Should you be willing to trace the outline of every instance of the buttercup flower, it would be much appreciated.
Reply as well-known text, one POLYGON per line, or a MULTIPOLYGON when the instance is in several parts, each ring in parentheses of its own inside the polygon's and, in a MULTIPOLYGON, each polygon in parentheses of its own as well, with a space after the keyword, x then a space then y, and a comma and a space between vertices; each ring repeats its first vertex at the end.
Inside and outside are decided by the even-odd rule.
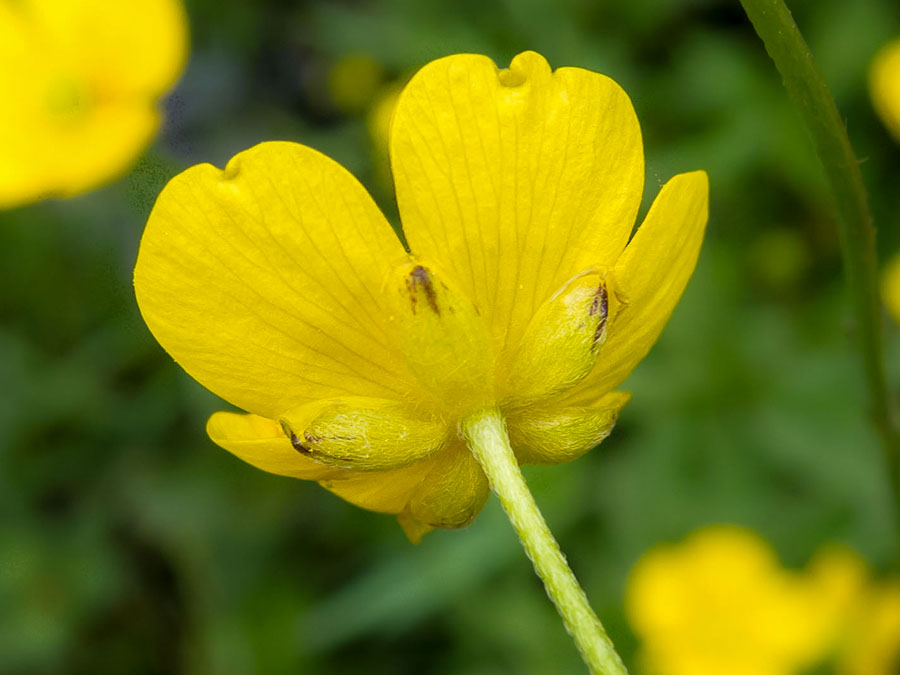
POLYGON ((94 188, 123 172, 155 134, 161 120, 156 101, 173 85, 183 67, 186 54, 186 17, 178 0, 21 0, 0 3, 0 89, 5 92, 0 108, 0 207, 9 207, 52 196, 72 196, 94 188))
POLYGON ((769 544, 753 532, 733 526, 711 526, 694 533, 681 544, 653 549, 636 564, 629 581, 625 606, 634 629, 644 643, 640 655, 647 671, 656 675, 799 675, 825 663, 838 675, 891 675, 900 667, 900 581, 873 582, 864 560, 847 548, 831 545, 820 550, 804 570, 793 571, 782 568, 769 544))
POLYGON ((797 576, 781 568, 772 548, 756 534, 738 527, 716 526, 696 532, 681 544, 656 548, 646 554, 635 567, 628 582, 626 609, 632 626, 643 642, 641 657, 648 673, 664 675, 792 675, 817 662, 822 654, 825 635, 830 624, 811 611, 813 596, 797 576))
POLYGON ((433 61, 416 74, 401 94, 391 122, 390 154, 407 251, 362 186, 343 168, 311 148, 288 142, 263 143, 234 157, 222 171, 209 165, 194 166, 172 180, 160 195, 146 226, 134 274, 139 309, 156 338, 185 370, 213 392, 245 411, 214 413, 206 429, 214 442, 265 471, 315 481, 353 504, 396 515, 413 541, 432 527, 456 528, 471 522, 489 494, 486 476, 460 437, 459 422, 481 409, 500 408, 519 463, 555 464, 575 459, 605 439, 630 395, 614 391, 656 341, 694 269, 707 217, 707 177, 702 171, 678 175, 664 185, 634 237, 629 240, 642 195, 644 170, 640 131, 631 103, 618 85, 605 76, 576 68, 551 69, 541 55, 526 51, 500 71, 487 56, 457 55, 433 61))
POLYGON ((870 90, 875 109, 888 129, 900 140, 900 38, 882 47, 873 60, 870 70, 870 90))

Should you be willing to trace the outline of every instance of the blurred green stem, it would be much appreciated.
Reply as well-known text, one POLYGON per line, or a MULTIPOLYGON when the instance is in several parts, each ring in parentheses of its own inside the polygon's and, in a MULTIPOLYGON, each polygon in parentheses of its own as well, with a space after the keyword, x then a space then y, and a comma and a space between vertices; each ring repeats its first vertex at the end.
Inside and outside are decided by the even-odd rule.
POLYGON ((893 412, 893 402, 885 379, 883 335, 875 246, 875 233, 867 203, 867 196, 858 162, 835 103, 806 43, 783 0, 741 0, 743 7, 779 72, 790 97, 799 111, 810 134, 835 200, 844 267, 854 306, 858 344, 868 387, 871 415, 881 439, 894 498, 896 522, 900 528, 900 439, 893 412))
POLYGON ((627 672, 604 628, 590 606, 584 593, 541 514, 526 484, 509 442, 504 419, 498 410, 491 408, 472 415, 462 422, 462 430, 469 448, 486 473, 492 489, 497 495, 550 597, 556 606, 568 631, 572 635, 578 649, 593 675, 621 675, 627 672))

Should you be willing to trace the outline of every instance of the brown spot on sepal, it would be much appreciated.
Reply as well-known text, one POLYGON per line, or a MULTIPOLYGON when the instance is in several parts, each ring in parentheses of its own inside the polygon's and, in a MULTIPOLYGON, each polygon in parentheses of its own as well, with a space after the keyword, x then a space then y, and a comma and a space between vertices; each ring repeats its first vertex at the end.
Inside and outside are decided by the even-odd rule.
MULTIPOLYGON (((306 433, 303 434, 305 443, 301 442, 297 435, 292 432, 290 435, 291 444, 300 454, 316 461, 322 461, 327 456, 327 463, 332 463, 345 464, 349 466, 354 464, 352 459, 345 457, 325 455, 315 450, 311 446, 323 442, 323 438, 306 433)), ((354 440, 351 438, 342 436, 334 438, 344 440, 354 440)))
POLYGON ((589 312, 589 316, 595 316, 599 314, 600 317, 594 332, 592 344, 592 350, 598 350, 605 340, 609 306, 608 292, 602 283, 598 288, 592 302, 589 312))
POLYGON ((296 450, 301 454, 305 456, 312 456, 313 452, 308 446, 304 445, 296 435, 292 431, 290 434, 290 440, 293 447, 296 450))
POLYGON ((420 289, 424 294, 427 304, 435 314, 440 315, 440 309, 437 300, 437 295, 431 275, 426 268, 421 265, 416 265, 408 276, 406 283, 410 298, 412 312, 415 314, 418 297, 420 289))

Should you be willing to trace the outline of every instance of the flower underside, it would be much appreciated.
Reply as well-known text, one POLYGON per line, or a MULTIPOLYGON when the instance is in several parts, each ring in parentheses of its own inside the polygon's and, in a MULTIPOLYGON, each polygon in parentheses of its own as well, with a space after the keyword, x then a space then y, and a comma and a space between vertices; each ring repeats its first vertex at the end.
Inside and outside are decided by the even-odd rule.
POLYGON ((134 277, 142 314, 160 343, 196 380, 249 414, 215 413, 207 424, 211 440, 265 471, 316 481, 353 504, 397 516, 413 540, 432 527, 463 527, 479 512, 488 494, 487 480, 457 432, 462 418, 488 406, 502 409, 519 463, 563 463, 580 456, 606 437, 630 395, 613 391, 654 344, 693 271, 707 218, 707 181, 703 171, 678 175, 663 187, 635 236, 628 242, 643 190, 643 158, 639 127, 627 95, 610 79, 578 68, 551 70, 541 56, 527 51, 501 71, 486 56, 456 55, 427 64, 405 87, 393 115, 390 148, 399 209, 410 252, 403 247, 365 190, 345 169, 313 150, 293 143, 267 142, 235 156, 222 171, 208 165, 195 166, 173 179, 160 196, 144 233, 134 277))

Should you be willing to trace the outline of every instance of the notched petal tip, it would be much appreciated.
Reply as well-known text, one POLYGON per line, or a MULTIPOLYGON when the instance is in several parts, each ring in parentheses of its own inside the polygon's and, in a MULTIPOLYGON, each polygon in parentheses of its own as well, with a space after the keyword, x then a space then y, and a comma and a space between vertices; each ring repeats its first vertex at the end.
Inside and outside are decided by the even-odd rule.
POLYGON ((520 87, 530 81, 543 79, 551 75, 551 70, 548 62, 543 56, 533 51, 526 51, 515 56, 510 63, 509 67, 498 72, 498 79, 503 86, 510 87, 520 87))
POLYGON ((504 70, 488 57, 464 53, 429 63, 410 81, 398 100, 391 129, 390 150, 398 203, 408 244, 418 257, 441 266, 441 270, 477 304, 498 350, 513 350, 536 308, 558 285, 589 265, 613 266, 629 238, 643 191, 644 168, 639 125, 631 103, 624 91, 608 77, 579 68, 563 67, 553 70, 541 55, 527 51, 515 57, 504 70))
POLYGON ((226 164, 225 168, 220 172, 220 180, 224 182, 233 180, 240 174, 242 167, 242 153, 239 153, 231 158, 226 164))
MULTIPOLYGON (((297 143, 286 141, 264 141, 238 153, 230 158, 223 169, 216 168, 220 182, 226 182, 233 181, 241 175, 244 170, 245 163, 249 163, 251 167, 256 163, 274 162, 286 156, 292 156, 295 162, 300 160, 301 153, 311 153, 317 156, 321 154, 314 149, 297 143)), ((207 169, 213 165, 203 164, 207 169)))
POLYGON ((397 236, 361 184, 347 170, 315 150, 294 142, 264 142, 235 155, 223 168, 207 164, 193 166, 172 179, 158 196, 143 234, 135 268, 135 291, 140 311, 154 336, 186 371, 213 392, 238 407, 272 419, 298 404, 351 392, 358 395, 399 399, 415 395, 416 385, 387 336, 384 298, 375 292, 393 266, 393 260, 407 256, 397 236))

